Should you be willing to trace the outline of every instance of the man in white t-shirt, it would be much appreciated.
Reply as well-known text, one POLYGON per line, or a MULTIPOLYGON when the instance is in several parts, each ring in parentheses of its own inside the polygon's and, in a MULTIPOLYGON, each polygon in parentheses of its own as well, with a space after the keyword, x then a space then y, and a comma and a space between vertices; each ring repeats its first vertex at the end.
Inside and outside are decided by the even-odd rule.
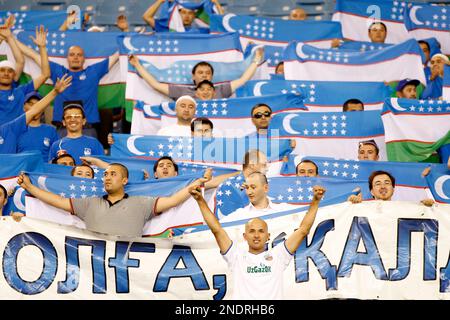
POLYGON ((245 180, 243 186, 249 199, 250 203, 243 208, 240 208, 219 220, 221 223, 259 217, 272 213, 296 208, 296 206, 285 203, 275 204, 268 198, 269 186, 266 176, 259 172, 252 172, 245 180))
POLYGON ((238 247, 230 238, 208 206, 205 200, 202 196, 200 187, 193 187, 188 190, 200 207, 204 220, 211 230, 214 236, 222 254, 233 274, 233 299, 279 300, 283 298, 283 273, 289 264, 293 255, 309 232, 314 222, 320 201, 325 193, 325 188, 318 186, 314 186, 314 196, 310 206, 298 229, 291 234, 283 243, 276 245, 273 249, 266 251, 266 243, 270 236, 267 225, 261 218, 253 218, 246 223, 244 237, 248 244, 248 250, 238 247))
POLYGON ((162 136, 174 136, 191 137, 191 123, 194 117, 196 110, 197 102, 191 97, 186 95, 177 99, 176 103, 175 112, 176 110, 177 123, 172 125, 161 128, 157 133, 157 135, 162 136))

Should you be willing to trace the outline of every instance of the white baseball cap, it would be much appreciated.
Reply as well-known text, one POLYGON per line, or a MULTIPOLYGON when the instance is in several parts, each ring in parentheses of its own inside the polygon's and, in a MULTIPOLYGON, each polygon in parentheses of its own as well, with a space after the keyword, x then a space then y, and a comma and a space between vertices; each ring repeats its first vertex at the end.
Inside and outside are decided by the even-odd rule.
POLYGON ((15 64, 12 62, 8 60, 4 60, 0 62, 0 68, 5 67, 7 67, 15 71, 16 71, 15 64))
POLYGON ((184 100, 189 100, 194 103, 195 106, 197 106, 197 101, 196 103, 195 99, 188 95, 186 95, 179 97, 176 101, 176 105, 177 105, 179 101, 184 100))
POLYGON ((434 55, 433 54, 432 58, 436 57, 440 57, 441 58, 448 63, 449 62, 449 58, 445 55, 441 53, 439 53, 434 55))

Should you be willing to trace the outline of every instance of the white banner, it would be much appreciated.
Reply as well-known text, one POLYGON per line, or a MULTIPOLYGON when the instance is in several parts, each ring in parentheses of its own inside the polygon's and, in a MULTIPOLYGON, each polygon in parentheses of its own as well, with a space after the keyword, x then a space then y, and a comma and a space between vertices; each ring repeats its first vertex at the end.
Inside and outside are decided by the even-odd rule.
MULTIPOLYGON (((142 238, 128 239, 106 236, 24 217, 20 223, 5 217, 0 222, 0 251, 2 258, 3 272, 0 278, 0 299, 125 299, 229 299, 233 292, 231 275, 209 230, 194 232, 170 239, 142 238)), ((284 298, 289 299, 351 298, 368 299, 450 299, 450 205, 436 205, 430 208, 411 202, 391 202, 372 201, 356 205, 347 203, 321 208, 309 236, 301 245, 284 274, 284 298)), ((290 235, 299 225, 305 213, 291 213, 286 215, 275 214, 267 218, 271 241, 282 241, 286 234, 290 235)), ((242 241, 243 223, 231 223, 224 227, 236 244, 246 246, 242 241)))

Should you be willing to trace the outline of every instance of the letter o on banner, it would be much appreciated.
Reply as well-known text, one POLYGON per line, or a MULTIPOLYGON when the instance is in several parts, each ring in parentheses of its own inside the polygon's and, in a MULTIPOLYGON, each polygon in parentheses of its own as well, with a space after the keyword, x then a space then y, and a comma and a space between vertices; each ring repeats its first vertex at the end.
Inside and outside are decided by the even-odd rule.
POLYGON ((53 283, 57 270, 57 252, 50 240, 41 234, 33 232, 29 232, 16 235, 7 243, 3 256, 3 272, 6 280, 12 288, 23 294, 32 295, 40 293, 46 290, 53 283), (40 249, 43 255, 44 259, 43 269, 41 274, 37 280, 32 282, 26 281, 21 278, 18 272, 17 260, 18 254, 22 248, 29 245, 33 245, 40 249))

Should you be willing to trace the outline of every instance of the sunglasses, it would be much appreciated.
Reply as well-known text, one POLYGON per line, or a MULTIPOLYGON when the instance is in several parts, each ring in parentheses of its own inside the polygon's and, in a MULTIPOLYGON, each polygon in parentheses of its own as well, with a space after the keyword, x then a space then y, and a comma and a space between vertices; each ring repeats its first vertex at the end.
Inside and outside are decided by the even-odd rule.
POLYGON ((73 119, 82 119, 83 116, 79 114, 77 115, 68 115, 64 116, 65 121, 66 120, 73 119))
POLYGON ((264 115, 267 118, 271 116, 271 112, 267 111, 263 113, 259 112, 253 115, 254 118, 259 119, 263 117, 264 115))

